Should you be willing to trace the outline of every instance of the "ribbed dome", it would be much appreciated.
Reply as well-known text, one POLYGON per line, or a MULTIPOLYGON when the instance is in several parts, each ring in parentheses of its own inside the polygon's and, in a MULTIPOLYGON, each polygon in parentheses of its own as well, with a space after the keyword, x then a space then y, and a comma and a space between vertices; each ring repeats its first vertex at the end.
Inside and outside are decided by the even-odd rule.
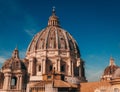
POLYGON ((113 78, 120 78, 120 68, 118 68, 115 72, 113 78))
POLYGON ((111 56, 110 61, 110 65, 106 67, 104 71, 104 75, 109 75, 113 74, 118 67, 118 66, 114 64, 114 60, 111 56))
POLYGON ((119 66, 114 65, 113 66, 109 66, 105 68, 104 73, 104 75, 108 75, 113 74, 118 67, 119 66))
POLYGON ((28 49, 27 50, 27 54, 30 53, 35 52, 41 50, 61 50, 74 51, 77 55, 78 56, 79 56, 79 52, 78 47, 76 42, 73 38, 68 32, 61 28, 59 22, 58 18, 55 14, 55 10, 53 10, 52 15, 52 17, 51 15, 48 22, 48 26, 44 29, 38 33, 33 37, 33 39, 29 45, 28 49))

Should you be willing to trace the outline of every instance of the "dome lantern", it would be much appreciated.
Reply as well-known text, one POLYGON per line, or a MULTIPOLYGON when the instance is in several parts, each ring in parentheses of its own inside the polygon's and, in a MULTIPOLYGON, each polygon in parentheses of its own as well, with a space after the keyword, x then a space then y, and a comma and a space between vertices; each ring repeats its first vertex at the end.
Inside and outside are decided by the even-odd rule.
POLYGON ((115 65, 114 60, 111 56, 110 61, 109 67, 110 66, 111 66, 115 65))
POLYGON ((16 58, 19 59, 19 52, 17 47, 16 47, 12 54, 12 58, 16 58))
POLYGON ((55 11, 55 7, 53 7, 52 12, 52 14, 49 18, 48 22, 48 26, 61 26, 59 24, 59 20, 57 16, 56 15, 55 11))

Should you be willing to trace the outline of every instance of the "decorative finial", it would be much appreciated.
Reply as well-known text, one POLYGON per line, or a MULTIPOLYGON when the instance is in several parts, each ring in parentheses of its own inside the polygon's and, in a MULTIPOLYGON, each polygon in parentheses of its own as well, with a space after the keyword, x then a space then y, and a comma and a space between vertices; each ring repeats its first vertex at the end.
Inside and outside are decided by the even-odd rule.
POLYGON ((19 58, 19 52, 17 46, 16 47, 13 52, 12 55, 13 58, 19 58))
POLYGON ((48 22, 48 26, 59 26, 57 27, 61 26, 59 24, 59 20, 57 16, 56 17, 55 7, 53 7, 52 12, 52 14, 49 18, 48 22))
POLYGON ((18 50, 18 47, 17 44, 15 50, 18 50))
POLYGON ((110 60, 110 66, 113 65, 115 65, 113 57, 111 55, 110 60))
POLYGON ((52 13, 54 16, 55 14, 55 6, 53 6, 52 13))

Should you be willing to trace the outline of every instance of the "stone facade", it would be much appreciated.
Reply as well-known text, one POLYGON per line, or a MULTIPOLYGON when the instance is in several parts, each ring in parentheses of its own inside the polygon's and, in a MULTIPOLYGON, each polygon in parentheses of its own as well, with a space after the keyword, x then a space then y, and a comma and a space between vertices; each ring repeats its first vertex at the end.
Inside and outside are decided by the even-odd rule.
POLYGON ((49 18, 47 27, 42 30, 35 35, 30 43, 26 52, 26 56, 22 61, 19 57, 19 52, 17 48, 13 51, 12 57, 6 61, 5 62, 2 67, 0 74, 0 81, 1 79, 0 86, 0 92, 48 92, 54 92, 67 91, 71 92, 79 90, 78 84, 79 86, 80 82, 85 82, 87 81, 85 75, 84 62, 81 58, 81 57, 77 43, 73 37, 65 30, 61 28, 58 17, 56 16, 55 9, 53 9, 52 14, 49 18))
POLYGON ((19 52, 17 48, 14 49, 16 50, 14 50, 11 58, 5 61, 2 67, 0 74, 0 81, 1 79, 0 84, 0 92, 23 92, 21 91, 25 92, 27 84, 28 77, 27 73, 27 69, 23 61, 21 60, 20 60, 19 56, 19 52))
POLYGON ((19 57, 19 52, 17 48, 13 51, 11 58, 5 61, 0 71, 0 92, 120 92, 120 68, 116 65, 114 64, 114 60, 112 57, 110 60, 110 64, 109 66, 105 68, 104 73, 102 76, 101 81, 93 82, 87 82, 85 75, 85 71, 84 66, 85 65, 84 61, 81 57, 79 49, 77 43, 73 37, 66 30, 62 29, 60 25, 59 20, 55 13, 55 9, 53 8, 52 14, 49 18, 47 27, 42 30, 35 35, 30 43, 26 52, 26 56, 22 61, 19 57))
POLYGON ((115 64, 114 60, 111 56, 110 61, 109 67, 108 65, 103 72, 103 74, 100 80, 101 81, 92 82, 80 83, 80 92, 120 92, 120 70, 119 66, 115 65, 115 64))

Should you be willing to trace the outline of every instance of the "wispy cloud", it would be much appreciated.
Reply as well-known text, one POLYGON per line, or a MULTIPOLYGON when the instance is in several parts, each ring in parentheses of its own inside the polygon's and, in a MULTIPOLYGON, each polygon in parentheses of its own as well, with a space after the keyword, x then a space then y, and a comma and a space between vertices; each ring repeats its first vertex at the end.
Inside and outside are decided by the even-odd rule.
POLYGON ((0 56, 0 63, 1 63, 5 62, 6 58, 2 56, 0 56))
POLYGON ((36 31, 39 27, 37 22, 35 18, 31 15, 29 14, 25 14, 24 18, 25 17, 24 31, 30 36, 33 37, 37 31, 36 31))
POLYGON ((103 55, 99 55, 95 54, 97 55, 92 54, 86 55, 85 59, 86 58, 85 62, 86 61, 85 65, 86 75, 88 81, 96 81, 100 80, 100 78, 102 75, 106 66, 109 64, 109 57, 103 55), (100 63, 103 62, 105 63, 100 63))
POLYGON ((21 59, 25 58, 25 56, 26 50, 24 49, 22 50, 20 50, 19 54, 21 59))
POLYGON ((101 69, 90 69, 88 70, 87 70, 86 74, 88 82, 89 81, 96 81, 100 80, 101 76, 102 76, 103 70, 101 69))
POLYGON ((35 35, 36 31, 34 29, 30 30, 29 29, 25 29, 25 31, 29 36, 33 37, 35 35))

